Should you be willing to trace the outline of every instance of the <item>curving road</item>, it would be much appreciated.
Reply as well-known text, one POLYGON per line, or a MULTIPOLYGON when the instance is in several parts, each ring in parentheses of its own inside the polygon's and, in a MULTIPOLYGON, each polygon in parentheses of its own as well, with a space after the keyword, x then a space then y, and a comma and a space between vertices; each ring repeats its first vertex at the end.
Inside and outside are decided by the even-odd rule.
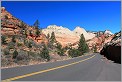
POLYGON ((121 64, 112 63, 111 61, 107 61, 106 59, 102 59, 104 58, 99 54, 91 54, 93 55, 89 55, 81 57, 68 60, 55 62, 51 63, 41 64, 37 65, 25 66, 21 67, 7 68, 1 70, 1 77, 3 82, 6 81, 15 81, 13 80, 20 81, 121 81, 121 64))

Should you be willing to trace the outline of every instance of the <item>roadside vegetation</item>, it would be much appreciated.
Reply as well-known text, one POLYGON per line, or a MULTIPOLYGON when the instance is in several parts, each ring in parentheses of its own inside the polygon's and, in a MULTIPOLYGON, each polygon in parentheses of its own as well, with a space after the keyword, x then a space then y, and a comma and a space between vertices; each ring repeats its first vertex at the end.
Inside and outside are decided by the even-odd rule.
POLYGON ((71 47, 71 49, 70 47, 68 53, 70 57, 77 57, 83 55, 85 54, 83 53, 89 52, 89 48, 86 42, 83 34, 81 34, 80 39, 78 44, 78 48, 76 49, 71 47))
POLYGON ((89 52, 89 50, 88 46, 86 42, 83 34, 81 34, 79 42, 77 48, 72 48, 72 46, 68 46, 64 47, 56 40, 55 34, 53 31, 51 34, 47 34, 46 39, 47 37, 48 43, 41 42, 43 43, 39 44, 38 44, 34 41, 35 40, 42 34, 42 29, 40 29, 39 24, 40 24, 38 20, 37 19, 33 26, 30 27, 36 30, 28 30, 28 26, 23 22, 20 22, 19 24, 20 30, 20 34, 18 35, 6 36, 8 35, 2 35, 1 38, 2 47, 4 47, 0 50, 2 51, 1 60, 1 66, 4 67, 14 65, 27 65, 34 62, 48 62, 52 60, 51 54, 57 55, 61 57, 67 56, 68 57, 72 57, 70 58, 77 57, 83 55, 85 54, 83 53, 89 52), (35 39, 28 39, 28 36, 36 36, 35 39))

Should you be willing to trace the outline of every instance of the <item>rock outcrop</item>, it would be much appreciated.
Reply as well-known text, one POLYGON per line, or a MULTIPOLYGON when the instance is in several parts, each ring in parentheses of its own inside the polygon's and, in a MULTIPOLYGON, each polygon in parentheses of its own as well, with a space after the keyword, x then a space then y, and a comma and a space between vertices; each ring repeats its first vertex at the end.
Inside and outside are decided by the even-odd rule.
POLYGON ((113 61, 117 63, 121 63, 121 31, 117 33, 116 33, 111 41, 105 44, 103 48, 100 52, 101 55, 103 55, 108 58, 108 59, 113 61))
POLYGON ((78 26, 73 30, 73 31, 75 35, 77 35, 79 38, 81 34, 83 34, 86 40, 91 39, 96 36, 94 35, 96 34, 91 33, 87 33, 85 29, 78 26))
POLYGON ((98 36, 91 39, 87 41, 88 44, 90 49, 92 49, 95 45, 97 49, 97 52, 101 52, 100 51, 103 47, 105 43, 110 42, 114 36, 114 35, 109 36, 105 34, 102 34, 98 36))
POLYGON ((64 46, 71 44, 73 44, 77 42, 78 40, 79 42, 80 37, 81 33, 82 35, 83 33, 86 40, 91 39, 96 36, 94 35, 96 34, 90 33, 88 33, 85 31, 86 30, 80 27, 77 27, 72 31, 65 27, 53 25, 49 25, 47 28, 42 30, 42 31, 46 36, 49 32, 50 36, 52 32, 54 32, 56 37, 56 40, 62 44, 64 46))

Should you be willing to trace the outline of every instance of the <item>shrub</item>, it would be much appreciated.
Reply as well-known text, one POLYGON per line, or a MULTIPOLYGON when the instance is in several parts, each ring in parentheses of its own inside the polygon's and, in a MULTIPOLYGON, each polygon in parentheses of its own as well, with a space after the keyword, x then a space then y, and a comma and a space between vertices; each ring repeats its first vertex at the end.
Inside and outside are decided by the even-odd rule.
POLYGON ((28 42, 25 38, 24 40, 24 45, 27 46, 28 46, 28 42))
POLYGON ((6 44, 6 36, 3 36, 2 34, 1 38, 2 44, 6 44))
POLYGON ((97 53, 97 49, 96 45, 93 47, 95 53, 96 51, 97 53))
POLYGON ((9 42, 8 45, 9 50, 10 49, 14 49, 15 45, 13 42, 9 42))
POLYGON ((27 52, 22 50, 20 50, 16 58, 18 60, 16 61, 24 60, 28 60, 29 57, 28 56, 27 52))
POLYGON ((74 49, 70 49, 68 52, 69 56, 73 58, 73 57, 77 57, 83 55, 78 51, 80 50, 74 49))
POLYGON ((12 36, 12 42, 16 43, 16 41, 15 36, 12 36))
POLYGON ((28 43, 28 47, 31 48, 32 48, 32 42, 30 40, 28 43))
POLYGON ((4 55, 9 55, 9 50, 8 49, 4 49, 4 55))
POLYGON ((61 56, 64 56, 64 49, 61 49, 56 52, 61 56))
POLYGON ((64 49, 63 49, 61 44, 59 43, 57 43, 56 49, 57 47, 57 52, 60 56, 64 56, 64 49))
POLYGON ((17 45, 19 47, 23 45, 21 42, 18 42, 17 45))
POLYGON ((13 59, 17 59, 16 58, 18 55, 18 53, 16 49, 13 53, 13 59))

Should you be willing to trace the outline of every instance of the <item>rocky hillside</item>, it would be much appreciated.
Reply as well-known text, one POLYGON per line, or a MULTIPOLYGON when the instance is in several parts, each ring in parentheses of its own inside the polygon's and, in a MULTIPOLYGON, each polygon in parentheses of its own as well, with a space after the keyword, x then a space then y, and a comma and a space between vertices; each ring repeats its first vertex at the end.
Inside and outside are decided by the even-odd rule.
POLYGON ((87 41, 88 44, 90 49, 93 49, 95 46, 97 48, 97 52, 99 52, 103 47, 105 43, 106 45, 106 43, 111 41, 111 40, 114 36, 115 35, 111 35, 111 36, 106 34, 102 34, 98 36, 91 39, 87 41))
POLYGON ((61 56, 57 54, 56 50, 58 50, 54 46, 52 50, 49 46, 50 52, 44 50, 48 50, 47 47, 49 43, 49 39, 47 37, 40 29, 35 26, 30 26, 22 21, 15 17, 4 8, 6 7, 1 7, 1 38, 2 46, 1 53, 2 51, 1 57, 2 63, 2 67, 16 65, 26 65, 31 64, 37 62, 37 63, 42 62, 49 61, 47 60, 54 61, 61 60, 68 57, 63 56, 62 58, 61 56), (45 55, 46 52, 48 52, 49 53, 45 55))
POLYGON ((121 63, 121 31, 119 32, 114 34, 114 36, 111 41, 106 43, 100 52, 101 54, 108 58, 108 59, 113 61, 117 63, 121 63))

